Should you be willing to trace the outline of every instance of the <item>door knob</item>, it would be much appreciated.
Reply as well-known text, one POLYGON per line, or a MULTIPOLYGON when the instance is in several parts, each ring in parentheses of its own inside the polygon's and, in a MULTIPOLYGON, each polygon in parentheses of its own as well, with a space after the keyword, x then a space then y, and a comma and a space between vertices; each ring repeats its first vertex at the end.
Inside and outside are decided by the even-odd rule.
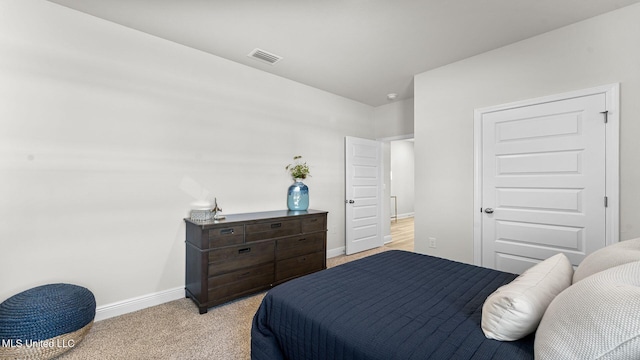
POLYGON ((492 208, 486 208, 484 211, 485 213, 490 214, 494 212, 494 209, 492 208))
POLYGON ((345 203, 353 204, 355 201, 353 200, 345 200, 345 203))

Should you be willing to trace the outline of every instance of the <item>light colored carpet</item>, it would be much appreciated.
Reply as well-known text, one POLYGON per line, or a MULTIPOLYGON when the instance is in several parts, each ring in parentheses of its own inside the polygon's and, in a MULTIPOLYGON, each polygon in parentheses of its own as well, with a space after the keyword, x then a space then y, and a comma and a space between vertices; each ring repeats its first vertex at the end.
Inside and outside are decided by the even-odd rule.
MULTIPOLYGON (((190 299, 181 299, 95 323, 93 327, 83 341, 70 351, 62 355, 59 359, 69 360, 82 359, 210 359, 250 359, 250 334, 252 319, 265 293, 258 294, 209 309, 207 313, 200 315, 197 308, 190 299)), ((386 246, 349 256, 340 256, 327 260, 327 266, 331 267, 391 249, 386 246)))

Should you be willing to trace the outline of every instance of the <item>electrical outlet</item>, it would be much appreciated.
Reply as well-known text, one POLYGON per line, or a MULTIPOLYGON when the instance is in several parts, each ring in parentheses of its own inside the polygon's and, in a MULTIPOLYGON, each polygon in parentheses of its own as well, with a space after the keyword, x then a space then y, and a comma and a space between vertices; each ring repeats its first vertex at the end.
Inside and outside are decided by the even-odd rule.
POLYGON ((430 237, 428 238, 429 244, 427 245, 431 248, 436 248, 436 238, 432 237, 430 237))

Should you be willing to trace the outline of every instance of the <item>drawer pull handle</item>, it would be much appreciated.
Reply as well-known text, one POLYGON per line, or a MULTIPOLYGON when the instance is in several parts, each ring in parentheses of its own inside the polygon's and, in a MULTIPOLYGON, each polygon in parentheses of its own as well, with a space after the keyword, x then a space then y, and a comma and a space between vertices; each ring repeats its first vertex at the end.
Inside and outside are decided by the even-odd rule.
POLYGON ((239 249, 238 252, 240 254, 249 253, 251 250, 251 248, 241 248, 243 249, 239 249))
POLYGON ((223 235, 227 235, 232 234, 234 233, 234 229, 232 228, 228 228, 230 229, 224 229, 220 230, 220 234, 223 235))
POLYGON ((279 228, 282 226, 282 223, 274 223, 270 225, 272 226, 271 227, 272 229, 279 228))
POLYGON ((319 220, 317 219, 311 219, 310 222, 316 222, 319 220))
POLYGON ((308 239, 304 238, 300 238, 302 239, 298 239, 298 241, 305 241, 308 239))
POLYGON ((238 278, 242 278, 247 276, 251 274, 251 272, 246 272, 238 276, 238 278))
POLYGON ((306 261, 306 257, 301 257, 303 258, 299 258, 299 262, 303 262, 306 261))

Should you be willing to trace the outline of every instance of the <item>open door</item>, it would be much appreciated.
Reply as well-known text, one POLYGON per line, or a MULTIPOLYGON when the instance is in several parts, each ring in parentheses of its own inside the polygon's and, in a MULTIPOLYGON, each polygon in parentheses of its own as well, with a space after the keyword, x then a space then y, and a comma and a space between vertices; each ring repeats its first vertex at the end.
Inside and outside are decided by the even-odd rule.
POLYGON ((345 221, 346 231, 346 251, 347 255, 382 246, 383 241, 381 221, 382 217, 382 190, 383 186, 382 167, 382 143, 377 141, 352 137, 345 137, 345 182, 346 186, 345 193, 346 217, 345 221))

